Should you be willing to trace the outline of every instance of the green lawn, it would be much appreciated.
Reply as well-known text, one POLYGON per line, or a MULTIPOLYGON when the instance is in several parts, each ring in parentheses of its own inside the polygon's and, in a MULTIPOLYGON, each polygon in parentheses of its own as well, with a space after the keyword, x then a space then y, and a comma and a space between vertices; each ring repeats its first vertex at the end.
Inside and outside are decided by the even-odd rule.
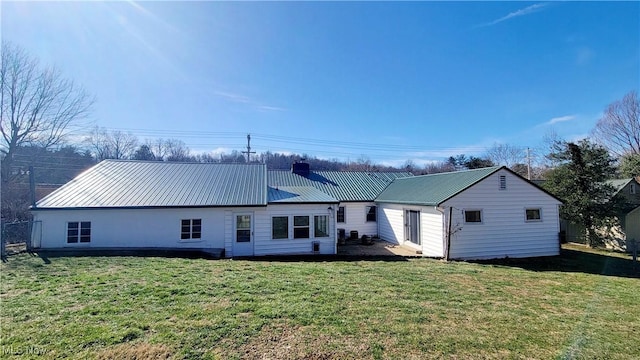
POLYGON ((54 257, 47 260, 24 254, 12 256, 0 266, 1 294, 1 357, 40 358, 127 358, 374 359, 473 358, 484 359, 526 358, 547 359, 640 359, 640 279, 628 256, 566 247, 561 258, 474 263, 416 259, 400 261, 377 259, 338 259, 331 261, 257 260, 253 261, 126 257, 54 257))

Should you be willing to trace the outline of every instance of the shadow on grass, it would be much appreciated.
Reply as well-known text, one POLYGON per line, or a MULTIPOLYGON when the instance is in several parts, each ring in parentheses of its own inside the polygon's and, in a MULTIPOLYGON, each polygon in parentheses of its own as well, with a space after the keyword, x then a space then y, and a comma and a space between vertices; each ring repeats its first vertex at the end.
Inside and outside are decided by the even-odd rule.
POLYGON ((295 262, 326 262, 373 261, 380 262, 378 261, 393 262, 404 262, 409 261, 408 257, 396 255, 391 253, 387 254, 367 255, 317 255, 272 255, 248 257, 234 257, 234 260, 259 261, 295 262))
POLYGON ((487 260, 469 261, 474 263, 512 267, 517 267, 532 271, 546 271, 577 272, 601 275, 634 278, 640 278, 640 262, 635 263, 629 258, 625 258, 590 252, 571 249, 562 249, 560 256, 516 259, 514 258, 487 260))
POLYGON ((219 250, 185 249, 146 249, 142 248, 120 249, 103 249, 94 248, 90 249, 69 249, 41 250, 30 254, 40 257, 44 263, 51 264, 51 258, 68 257, 118 257, 122 256, 145 257, 183 258, 200 259, 219 259, 224 257, 224 250, 219 250))

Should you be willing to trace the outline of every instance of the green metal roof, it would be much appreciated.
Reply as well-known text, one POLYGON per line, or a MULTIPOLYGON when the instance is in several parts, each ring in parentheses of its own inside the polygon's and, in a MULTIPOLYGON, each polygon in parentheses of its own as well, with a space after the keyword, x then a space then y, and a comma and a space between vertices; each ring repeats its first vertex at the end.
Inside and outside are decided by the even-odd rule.
POLYGON ((624 189, 624 187, 628 185, 632 181, 636 182, 634 178, 629 178, 627 179, 618 179, 608 180, 607 179, 606 184, 610 185, 616 189, 616 192, 619 192, 624 189))
POLYGON ((499 170, 504 167, 492 167, 470 170, 426 175, 407 178, 398 178, 379 195, 375 201, 385 203, 416 204, 417 205, 438 205, 499 170))
POLYGON ((175 207, 251 206, 263 206, 267 204, 266 166, 262 164, 224 164, 202 163, 183 163, 148 161, 105 160, 89 169, 38 202, 35 208, 46 209, 69 208, 175 207))
POLYGON ((338 200, 315 188, 310 186, 282 186, 277 188, 272 187, 268 187, 268 202, 271 203, 337 203, 338 200))
POLYGON ((300 175, 287 170, 269 170, 267 174, 269 186, 275 188, 282 188, 288 186, 296 186, 313 187, 328 195, 333 198, 343 202, 356 201, 374 201, 379 194, 396 178, 408 177, 413 175, 406 172, 368 172, 346 171, 312 171, 307 175, 300 175))

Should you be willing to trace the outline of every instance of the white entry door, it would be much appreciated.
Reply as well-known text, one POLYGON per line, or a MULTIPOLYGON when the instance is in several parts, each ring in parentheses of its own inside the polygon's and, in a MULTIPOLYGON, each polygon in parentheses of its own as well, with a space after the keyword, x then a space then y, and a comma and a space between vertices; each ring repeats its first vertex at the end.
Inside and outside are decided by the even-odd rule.
POLYGON ((253 239, 253 228, 252 213, 236 213, 234 216, 234 233, 233 252, 233 256, 254 256, 253 239))

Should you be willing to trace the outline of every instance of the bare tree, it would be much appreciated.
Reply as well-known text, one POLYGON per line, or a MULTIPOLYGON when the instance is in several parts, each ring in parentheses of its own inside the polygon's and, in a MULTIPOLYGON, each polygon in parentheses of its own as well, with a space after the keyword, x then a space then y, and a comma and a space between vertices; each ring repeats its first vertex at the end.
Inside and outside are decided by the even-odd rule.
POLYGON ((487 150, 486 157, 487 158, 497 165, 503 165, 508 167, 512 169, 515 165, 524 163, 526 160, 526 150, 520 147, 515 146, 507 144, 501 144, 495 143, 491 149, 487 150))
POLYGON ((3 181, 9 181, 13 163, 13 156, 17 148, 28 145, 36 145, 47 148, 61 143, 69 132, 72 124, 87 116, 95 100, 84 89, 76 85, 70 80, 64 78, 56 68, 41 68, 37 59, 31 57, 20 47, 7 43, 2 43, 0 74, 0 131, 2 138, 0 150, 4 156, 2 169, 3 181))
POLYGON ((175 139, 169 139, 164 141, 164 145, 167 156, 166 157, 166 161, 172 161, 181 162, 192 161, 190 150, 183 141, 175 139))
POLYGON ((623 98, 608 105, 603 116, 596 124, 593 134, 597 141, 606 146, 614 155, 621 156, 628 153, 635 154, 640 154, 640 100, 636 91, 629 91, 623 98))
POLYGON ((100 161, 106 159, 128 159, 132 157, 136 149, 138 140, 135 135, 117 130, 109 132, 109 131, 103 128, 96 127, 90 136, 85 140, 90 146, 96 160, 100 161))

